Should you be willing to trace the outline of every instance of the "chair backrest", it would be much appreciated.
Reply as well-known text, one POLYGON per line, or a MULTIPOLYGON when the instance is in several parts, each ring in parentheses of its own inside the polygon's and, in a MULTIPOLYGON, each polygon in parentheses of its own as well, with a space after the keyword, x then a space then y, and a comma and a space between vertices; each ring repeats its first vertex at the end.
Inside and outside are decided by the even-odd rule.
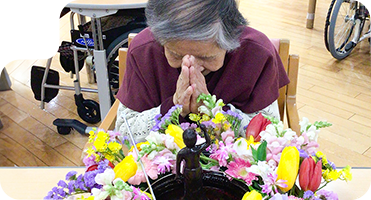
POLYGON ((289 84, 281 88, 279 92, 278 104, 280 113, 280 117, 282 121, 287 121, 287 125, 298 134, 300 133, 299 118, 297 110, 296 99, 297 80, 298 76, 299 60, 299 56, 295 54, 289 54, 290 41, 287 39, 271 39, 271 41, 275 47, 279 54, 282 62, 290 80, 289 84))

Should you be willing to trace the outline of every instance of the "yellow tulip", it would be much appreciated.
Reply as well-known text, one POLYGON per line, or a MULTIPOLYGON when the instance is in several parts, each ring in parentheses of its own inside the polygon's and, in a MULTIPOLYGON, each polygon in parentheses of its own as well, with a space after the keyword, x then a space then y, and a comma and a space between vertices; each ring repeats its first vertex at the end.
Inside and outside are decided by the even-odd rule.
POLYGON ((277 176, 278 174, 277 180, 281 179, 282 180, 286 180, 285 184, 288 186, 284 188, 282 187, 278 187, 284 192, 286 192, 292 188, 296 180, 298 172, 300 159, 300 155, 299 152, 296 147, 290 146, 289 147, 285 147, 281 155, 280 161, 278 165, 277 172, 277 176))
POLYGON ((255 190, 251 190, 253 191, 247 192, 245 193, 242 199, 243 200, 262 200, 262 195, 258 192, 255 190))
POLYGON ((115 177, 116 178, 120 178, 124 181, 127 182, 127 180, 136 174, 138 166, 137 165, 132 155, 128 155, 118 164, 114 167, 115 177))
POLYGON ((185 147, 185 145, 183 141, 183 132, 184 132, 182 128, 176 125, 170 124, 166 130, 165 129, 165 133, 173 137, 174 137, 174 142, 179 146, 177 147, 181 148, 181 149, 185 147))

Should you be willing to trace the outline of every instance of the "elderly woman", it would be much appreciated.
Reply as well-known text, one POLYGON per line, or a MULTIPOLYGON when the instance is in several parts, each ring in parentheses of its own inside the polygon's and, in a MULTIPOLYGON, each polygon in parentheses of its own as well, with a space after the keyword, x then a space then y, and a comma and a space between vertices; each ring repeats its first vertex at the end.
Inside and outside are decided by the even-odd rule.
MULTIPOLYGON (((186 120, 189 113, 197 113, 198 104, 195 99, 202 93, 215 95, 219 99, 223 99, 230 109, 240 114, 243 118, 241 127, 246 126, 254 115, 261 113, 279 118, 277 101, 279 88, 286 85, 289 81, 278 54, 268 38, 260 32, 248 26, 246 21, 238 10, 235 0, 149 0, 146 10, 147 23, 149 27, 138 34, 133 40, 129 47, 125 77, 117 96, 121 103, 118 109, 116 127, 122 134, 126 135, 128 131, 123 119, 125 115, 138 142, 143 141, 150 131, 155 122, 154 117, 160 113, 164 115, 170 108, 176 104, 182 105, 181 120, 186 120)), ((243 127, 239 132, 243 134, 243 127)))

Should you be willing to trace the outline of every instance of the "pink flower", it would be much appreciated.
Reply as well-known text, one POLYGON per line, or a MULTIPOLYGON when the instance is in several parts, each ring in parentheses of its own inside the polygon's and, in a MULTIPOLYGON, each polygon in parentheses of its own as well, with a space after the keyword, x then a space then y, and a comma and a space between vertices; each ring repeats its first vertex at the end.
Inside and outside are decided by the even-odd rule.
POLYGON ((94 156, 96 155, 92 155, 90 156, 85 156, 83 159, 83 161, 85 165, 87 168, 93 165, 97 165, 97 162, 95 162, 96 157, 94 156))
POLYGON ((170 172, 171 170, 174 166, 176 161, 176 157, 175 156, 172 152, 167 149, 162 150, 164 151, 159 152, 159 155, 155 157, 155 158, 153 161, 154 164, 158 165, 157 170, 158 168, 158 172, 164 174, 162 173, 170 172))
POLYGON ((247 167, 248 168, 251 166, 250 161, 238 158, 233 161, 229 163, 228 168, 225 172, 232 177, 244 180, 245 181, 247 185, 251 185, 253 180, 257 180, 257 178, 255 174, 247 171, 247 167))
POLYGON ((122 135, 118 132, 120 131, 109 131, 107 132, 109 135, 111 140, 115 140, 115 138, 120 136, 122 135))
POLYGON ((286 187, 288 186, 284 183, 287 181, 281 179, 277 180, 277 174, 268 173, 267 178, 264 179, 264 185, 260 186, 262 187, 262 192, 267 194, 274 195, 276 193, 278 193, 278 191, 277 187, 286 187))
POLYGON ((233 131, 229 129, 229 130, 226 131, 221 134, 222 138, 223 141, 227 144, 229 144, 234 142, 234 133, 233 131))
POLYGON ((218 144, 220 145, 218 149, 213 153, 209 157, 218 161, 220 166, 227 166, 227 161, 229 158, 229 153, 234 151, 231 145, 233 144, 228 145, 224 145, 223 141, 218 144))
POLYGON ((133 190, 134 195, 133 199, 138 200, 150 200, 150 198, 145 194, 140 191, 141 190, 135 187, 131 187, 133 190))
MULTIPOLYGON (((145 168, 145 170, 148 176, 153 180, 157 179, 158 177, 157 164, 155 164, 148 159, 147 156, 143 156, 141 159, 145 168)), ((138 185, 143 182, 146 182, 146 179, 143 171, 141 167, 140 163, 138 163, 138 169, 135 175, 128 180, 128 183, 135 185, 138 185)), ((133 155, 136 161, 136 157, 133 153, 133 155)))

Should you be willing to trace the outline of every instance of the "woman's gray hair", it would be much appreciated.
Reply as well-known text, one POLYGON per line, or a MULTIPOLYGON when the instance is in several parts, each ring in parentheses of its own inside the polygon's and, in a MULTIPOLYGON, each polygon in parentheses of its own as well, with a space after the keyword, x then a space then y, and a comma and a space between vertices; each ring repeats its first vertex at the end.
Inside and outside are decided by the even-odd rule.
POLYGON ((238 48, 240 46, 239 37, 242 32, 242 26, 247 25, 247 22, 239 11, 235 0, 149 0, 147 5, 146 12, 147 23, 156 39, 158 41, 163 45, 170 41, 183 40, 210 41, 215 41, 219 46, 221 48, 228 51, 238 48))

